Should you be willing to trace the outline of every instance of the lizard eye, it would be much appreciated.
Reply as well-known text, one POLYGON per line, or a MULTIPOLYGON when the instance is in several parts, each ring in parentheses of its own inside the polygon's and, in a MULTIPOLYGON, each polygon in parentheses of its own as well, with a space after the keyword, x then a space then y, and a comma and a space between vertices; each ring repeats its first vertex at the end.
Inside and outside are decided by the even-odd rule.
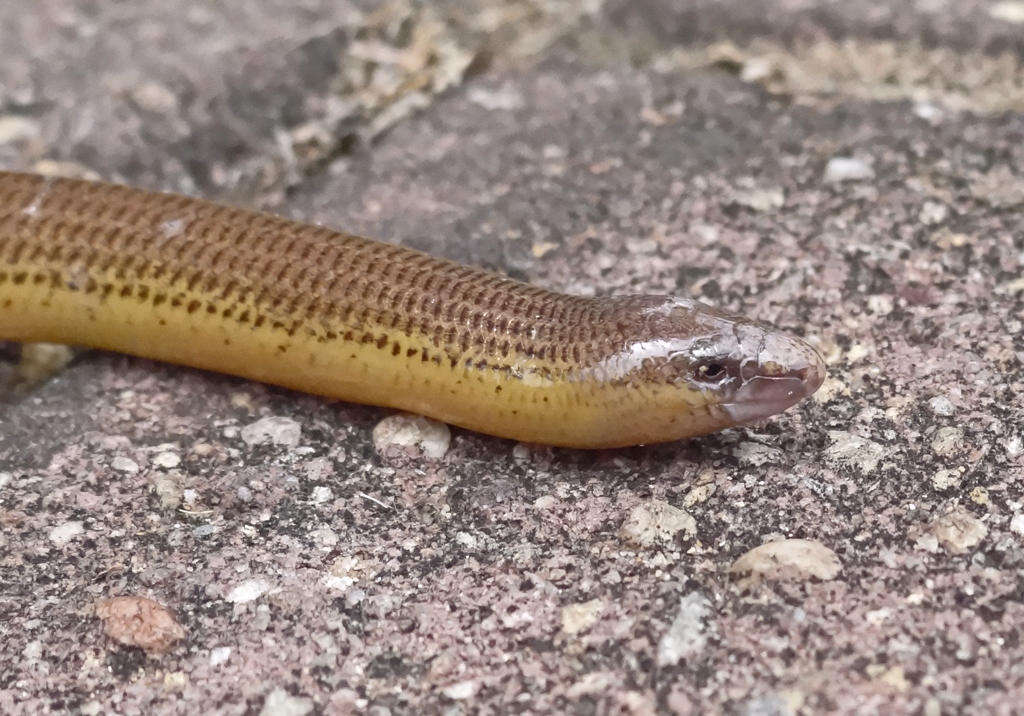
POLYGON ((692 373, 692 377, 694 381, 711 385, 716 385, 724 381, 729 375, 728 367, 723 363, 712 360, 707 362, 701 363, 695 366, 692 373))
POLYGON ((725 368, 723 365, 716 363, 710 363, 708 364, 702 364, 698 369, 698 373, 702 378, 714 380, 722 376, 725 372, 725 368))

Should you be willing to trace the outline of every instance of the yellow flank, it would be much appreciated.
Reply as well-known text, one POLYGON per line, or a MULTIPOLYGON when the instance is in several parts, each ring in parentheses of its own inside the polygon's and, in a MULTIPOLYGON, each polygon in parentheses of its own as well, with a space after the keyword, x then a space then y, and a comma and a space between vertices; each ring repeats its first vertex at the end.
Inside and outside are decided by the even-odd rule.
POLYGON ((675 303, 579 298, 550 292, 494 274, 406 249, 246 210, 216 205, 199 199, 92 182, 0 172, 0 339, 89 346, 231 374, 343 400, 403 409, 490 434, 531 442, 588 448, 636 445, 707 433, 730 424, 708 393, 658 376, 657 370, 638 369, 637 349, 665 342, 649 332, 675 303))
MULTIPOLYGON (((138 300, 128 290, 132 287, 112 274, 93 276, 98 283, 113 286, 106 297, 63 289, 69 276, 52 277, 52 267, 18 263, 1 268, 10 278, 0 284, 0 337, 16 341, 65 343, 103 349, 235 375, 322 396, 424 414, 458 426, 518 440, 570 447, 615 447, 648 443, 690 432, 681 422, 701 414, 702 394, 677 388, 660 396, 656 386, 642 388, 591 383, 518 378, 493 370, 483 371, 405 357, 407 352, 432 351, 430 341, 417 334, 403 334, 382 348, 373 343, 322 339, 327 330, 345 331, 343 326, 324 325, 320 331, 300 330, 291 336, 267 323, 261 329, 222 317, 222 312, 207 312, 204 306, 217 304, 217 296, 169 284, 161 288, 180 305, 200 304, 192 313, 173 308, 169 302, 159 308, 138 300)), ((235 314, 255 307, 236 303, 235 314)), ((385 330, 370 326, 367 332, 384 334, 385 330)))

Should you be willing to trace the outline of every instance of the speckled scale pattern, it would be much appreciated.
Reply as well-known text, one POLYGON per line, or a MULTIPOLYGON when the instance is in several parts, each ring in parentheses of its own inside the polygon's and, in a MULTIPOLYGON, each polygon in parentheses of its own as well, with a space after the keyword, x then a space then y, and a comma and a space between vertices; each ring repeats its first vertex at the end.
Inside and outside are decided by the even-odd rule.
POLYGON ((734 325, 706 307, 662 296, 582 297, 559 294, 416 251, 256 212, 176 195, 154 193, 97 182, 0 172, 0 339, 77 344, 212 370, 340 399, 407 410, 480 431, 521 440, 577 447, 607 447, 660 441, 712 431, 730 423, 708 391, 687 383, 688 369, 669 360, 669 354, 695 338, 734 325))
POLYGON ((638 314, 637 297, 597 299, 560 295, 476 268, 464 266, 411 250, 243 209, 227 207, 184 196, 152 193, 109 184, 0 172, 0 257, 7 265, 26 260, 48 274, 45 279, 73 290, 131 291, 142 300, 173 302, 175 292, 199 293, 204 299, 181 300, 181 310, 225 313, 232 306, 250 301, 255 312, 235 309, 224 320, 248 320, 259 326, 268 321, 287 332, 307 329, 327 337, 367 340, 365 329, 385 346, 393 340, 376 335, 379 329, 406 334, 415 330, 454 362, 466 356, 495 363, 526 359, 546 363, 553 372, 598 361, 614 352, 649 324, 638 314), (117 287, 101 280, 112 273, 117 287))

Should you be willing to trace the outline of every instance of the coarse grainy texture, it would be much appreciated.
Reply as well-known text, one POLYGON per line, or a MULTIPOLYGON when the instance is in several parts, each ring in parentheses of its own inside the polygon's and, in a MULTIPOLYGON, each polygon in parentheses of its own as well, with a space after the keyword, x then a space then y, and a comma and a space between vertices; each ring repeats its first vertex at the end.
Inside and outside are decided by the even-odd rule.
MULTIPOLYGON (((412 713, 447 711, 797 713, 1014 713, 1024 699, 1024 499, 1024 329, 1024 120, 1019 109, 991 110, 1006 77, 1001 52, 1020 55, 1021 28, 984 1, 611 1, 531 62, 510 62, 496 45, 462 82, 394 123, 373 145, 359 144, 287 176, 273 172, 293 137, 314 135, 340 108, 323 99, 345 82, 273 83, 284 63, 345 52, 343 2, 249 3, 209 4, 41 2, 0 4, 0 118, 2 166, 38 170, 67 161, 109 180, 224 198, 492 268, 548 289, 590 295, 661 293, 693 296, 802 334, 829 362, 829 378, 815 397, 765 425, 652 448, 589 452, 539 448, 454 429, 441 459, 423 458, 417 445, 373 444, 374 427, 390 413, 95 350, 18 402, 0 405, 0 712, 273 713, 275 709, 412 713), (187 635, 160 656, 111 643, 93 609, 98 600, 141 594, 169 608, 187 635), (729 569, 743 554, 784 539, 810 540, 834 554, 841 568, 828 580, 784 569, 751 583, 729 569), (888 44, 893 82, 875 87, 872 65, 825 80, 859 48, 888 44), (914 75, 922 60, 959 63, 914 75), (745 51, 715 55, 725 40, 745 51)), ((406 76, 377 41, 356 48, 379 80, 406 76)), ((411 37, 407 23, 380 21, 397 38, 411 37)), ((13 371, 17 350, 5 346, 0 370, 13 371)))

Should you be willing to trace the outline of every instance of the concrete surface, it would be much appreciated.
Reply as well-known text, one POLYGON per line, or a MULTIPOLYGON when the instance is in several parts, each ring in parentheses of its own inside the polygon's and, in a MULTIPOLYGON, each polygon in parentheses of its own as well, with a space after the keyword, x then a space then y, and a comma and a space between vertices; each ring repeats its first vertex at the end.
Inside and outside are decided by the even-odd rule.
MULTIPOLYGON (((827 356, 831 376, 816 398, 763 425, 665 446, 591 453, 526 446, 221 376, 91 352, 27 396, 0 404, 0 708, 4 713, 496 713, 1013 713, 1024 700, 1024 66, 1024 3, 740 0, 390 4, 317 2, 131 3, 0 2, 0 166, 94 175, 272 209, 491 267, 552 288, 583 293, 678 292, 756 315, 807 337, 827 356)), ((7 345, 0 371, 9 374, 17 351, 7 345)))

